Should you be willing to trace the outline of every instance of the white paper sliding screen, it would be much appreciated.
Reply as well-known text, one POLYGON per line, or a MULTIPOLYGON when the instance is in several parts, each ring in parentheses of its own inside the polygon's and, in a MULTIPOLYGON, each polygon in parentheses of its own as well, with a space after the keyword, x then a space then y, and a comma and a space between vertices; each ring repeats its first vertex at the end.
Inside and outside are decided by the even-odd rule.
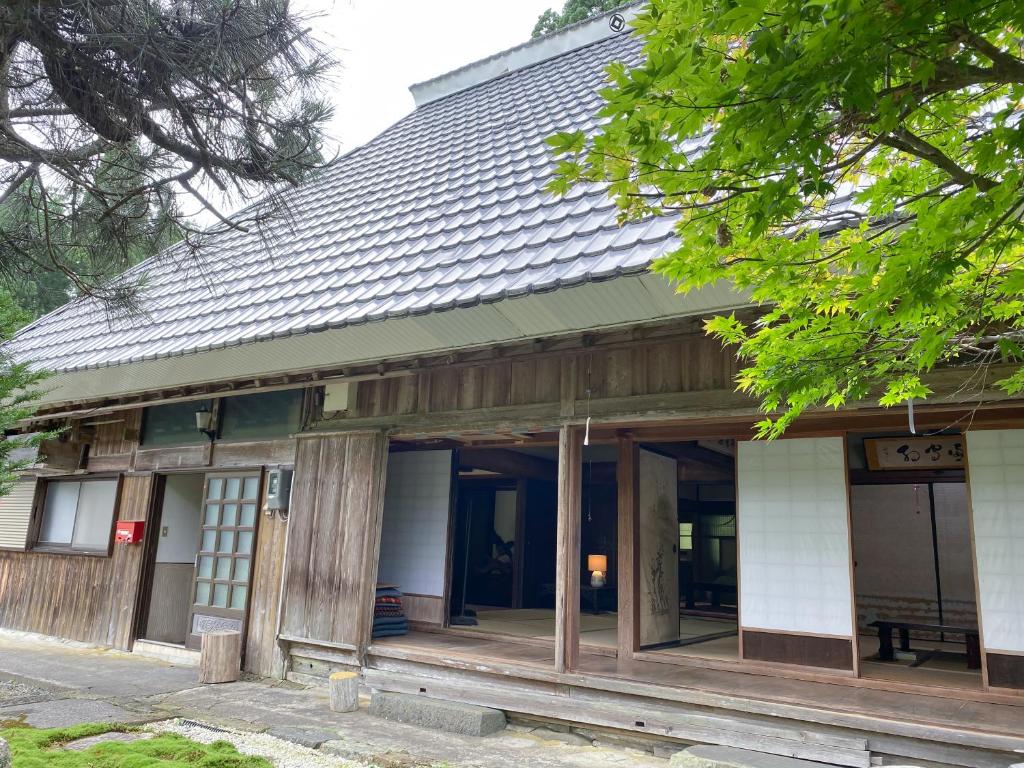
POLYGON ((740 621, 743 632, 744 656, 748 658, 847 669, 853 669, 853 638, 851 564, 845 450, 841 437, 826 437, 740 442, 738 448, 738 522, 740 594, 740 621))
POLYGON ((405 610, 410 619, 436 623, 443 622, 443 602, 452 473, 452 452, 448 450, 395 452, 389 455, 381 537, 378 577, 379 582, 394 584, 406 595, 405 610))
POLYGON ((989 684, 1001 687, 1024 688, 1024 430, 983 430, 968 432, 966 439, 980 621, 988 671, 989 684))

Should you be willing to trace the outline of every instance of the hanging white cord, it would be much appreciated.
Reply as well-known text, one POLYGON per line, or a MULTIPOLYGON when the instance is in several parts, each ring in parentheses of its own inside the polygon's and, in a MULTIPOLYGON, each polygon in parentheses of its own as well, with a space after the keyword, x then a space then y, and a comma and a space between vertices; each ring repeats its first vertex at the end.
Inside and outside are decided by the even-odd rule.
POLYGON ((592 371, 590 361, 588 357, 587 378, 587 387, 586 391, 587 401, 587 415, 585 425, 585 431, 583 443, 584 446, 589 446, 589 436, 591 419, 590 412, 591 390, 591 375, 592 371))
POLYGON ((912 436, 917 434, 914 417, 914 403, 912 398, 908 400, 908 413, 909 429, 912 436))

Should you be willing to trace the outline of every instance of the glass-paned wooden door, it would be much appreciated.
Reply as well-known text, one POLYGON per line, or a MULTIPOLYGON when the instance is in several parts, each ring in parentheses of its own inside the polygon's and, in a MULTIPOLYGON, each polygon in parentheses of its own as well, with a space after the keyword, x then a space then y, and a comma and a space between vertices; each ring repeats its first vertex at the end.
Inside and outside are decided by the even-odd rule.
POLYGON ((189 626, 188 647, 199 648, 202 633, 219 630, 236 630, 245 633, 256 533, 258 523, 261 476, 257 473, 219 473, 206 476, 199 545, 193 582, 193 602, 189 626))

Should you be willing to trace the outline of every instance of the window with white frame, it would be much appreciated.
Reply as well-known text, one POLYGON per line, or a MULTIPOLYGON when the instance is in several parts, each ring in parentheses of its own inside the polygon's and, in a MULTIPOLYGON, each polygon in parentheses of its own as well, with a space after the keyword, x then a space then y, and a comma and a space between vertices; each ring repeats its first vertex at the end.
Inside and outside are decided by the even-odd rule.
POLYGON ((36 547, 68 549, 72 551, 93 552, 106 552, 109 548, 113 525, 118 483, 116 477, 102 479, 56 480, 46 483, 40 524, 36 541, 36 547))

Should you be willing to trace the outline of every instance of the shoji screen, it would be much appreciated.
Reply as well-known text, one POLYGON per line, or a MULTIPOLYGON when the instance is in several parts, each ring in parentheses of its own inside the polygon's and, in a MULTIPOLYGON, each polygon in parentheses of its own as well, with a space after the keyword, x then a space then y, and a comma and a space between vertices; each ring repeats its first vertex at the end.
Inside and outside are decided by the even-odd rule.
POLYGON ((1024 688, 1024 430, 983 430, 968 432, 966 439, 978 589, 978 604, 990 686, 1024 688))
POLYGON ((740 599, 740 617, 745 658, 848 669, 853 669, 852 591, 845 452, 842 437, 743 442, 738 445, 738 520, 740 599))
POLYGON ((444 594, 444 589, 452 468, 452 452, 447 450, 396 452, 389 455, 381 537, 378 577, 379 582, 394 584, 406 594, 406 612, 411 618, 439 623, 443 620, 443 607, 440 599, 444 594), (418 600, 417 596, 439 599, 435 600, 418 600))

